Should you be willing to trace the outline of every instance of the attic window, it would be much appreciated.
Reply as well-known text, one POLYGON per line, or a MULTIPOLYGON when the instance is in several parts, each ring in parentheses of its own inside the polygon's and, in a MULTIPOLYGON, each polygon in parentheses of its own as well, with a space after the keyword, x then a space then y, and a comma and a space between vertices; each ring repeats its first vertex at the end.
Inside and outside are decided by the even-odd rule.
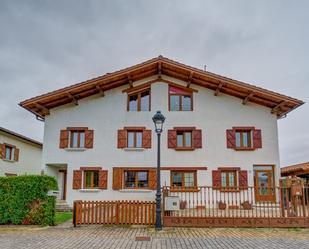
POLYGON ((192 105, 192 93, 186 91, 179 88, 173 86, 169 86, 169 110, 172 111, 191 111, 193 110, 192 105))
POLYGON ((148 89, 137 93, 135 93, 128 95, 128 111, 150 111, 150 89, 148 89))

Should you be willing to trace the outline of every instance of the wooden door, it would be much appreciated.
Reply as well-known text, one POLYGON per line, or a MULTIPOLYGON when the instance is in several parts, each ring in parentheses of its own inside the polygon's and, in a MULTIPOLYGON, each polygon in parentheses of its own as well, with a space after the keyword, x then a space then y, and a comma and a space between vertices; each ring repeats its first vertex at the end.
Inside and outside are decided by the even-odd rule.
POLYGON ((275 202, 275 196, 274 177, 273 170, 261 169, 256 169, 255 172, 255 180, 254 178, 255 186, 255 193, 256 201, 259 202, 263 202, 267 201, 271 202, 275 202))

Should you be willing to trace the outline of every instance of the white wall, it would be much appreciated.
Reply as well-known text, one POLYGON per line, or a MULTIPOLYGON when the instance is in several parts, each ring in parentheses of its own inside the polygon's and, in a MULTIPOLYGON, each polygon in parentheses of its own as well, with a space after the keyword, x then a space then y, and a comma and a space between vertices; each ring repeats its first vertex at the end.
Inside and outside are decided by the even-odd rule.
MULTIPOLYGON (((127 112, 127 94, 121 91, 129 86, 120 87, 106 92, 105 97, 93 96, 80 101, 78 106, 71 104, 53 109, 50 115, 46 117, 45 124, 43 159, 43 165, 54 163, 68 163, 68 203, 75 199, 137 199, 141 197, 148 199, 153 199, 154 195, 151 190, 148 194, 137 191, 127 193, 112 191, 112 167, 156 167, 156 134, 152 133, 152 148, 142 151, 127 151, 117 148, 117 130, 127 126, 145 126, 149 129, 153 129, 152 117, 157 110, 161 110, 166 117, 161 144, 162 151, 161 156, 162 166, 208 167, 208 171, 199 171, 198 178, 198 185, 212 185, 211 171, 220 167, 238 167, 248 170, 249 185, 253 185, 253 164, 276 164, 276 179, 279 174, 279 158, 277 128, 277 121, 276 116, 271 114, 269 109, 249 102, 247 105, 243 105, 240 99, 225 95, 214 96, 213 91, 196 85, 191 86, 199 91, 194 94, 193 106, 194 112, 168 112, 168 85, 163 82, 151 84, 151 112, 127 112), (108 185, 108 190, 91 193, 78 190, 72 190, 72 169, 78 169, 82 166, 99 166, 109 170, 108 185), (254 126, 262 131, 263 148, 252 151, 236 151, 226 148, 226 130, 234 126, 254 126), (177 151, 167 148, 167 130, 176 126, 195 126, 202 130, 203 142, 203 147, 194 151, 177 151), (59 131, 65 127, 87 127, 94 130, 94 148, 83 151, 67 151, 59 148, 59 131)), ((169 171, 162 171, 162 185, 169 184, 169 171)), ((185 84, 177 80, 168 78, 176 83, 185 84)), ((149 80, 145 79, 135 85, 149 80)))
POLYGON ((19 175, 24 174, 40 174, 42 165, 42 148, 39 146, 25 141, 0 131, 0 144, 5 143, 10 144, 16 146, 19 150, 19 160, 15 162, 16 161, 6 161, 0 158, 0 176, 4 176, 6 172, 7 173, 15 174, 19 175))

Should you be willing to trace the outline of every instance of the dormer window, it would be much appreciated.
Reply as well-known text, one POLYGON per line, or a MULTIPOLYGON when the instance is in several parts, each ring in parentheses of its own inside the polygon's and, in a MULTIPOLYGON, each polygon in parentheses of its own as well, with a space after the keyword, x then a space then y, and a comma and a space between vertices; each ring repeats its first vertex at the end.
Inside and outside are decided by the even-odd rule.
POLYGON ((148 90, 144 90, 137 93, 133 93, 128 95, 128 111, 150 111, 150 89, 146 89, 148 90))
POLYGON ((192 103, 192 93, 184 90, 180 88, 173 86, 169 86, 169 110, 172 111, 191 111, 193 110, 192 103))

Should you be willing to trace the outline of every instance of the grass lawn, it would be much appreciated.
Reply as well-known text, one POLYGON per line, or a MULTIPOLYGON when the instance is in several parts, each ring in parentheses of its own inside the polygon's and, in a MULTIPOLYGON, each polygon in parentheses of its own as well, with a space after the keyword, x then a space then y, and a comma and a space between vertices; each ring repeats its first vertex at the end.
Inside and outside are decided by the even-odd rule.
POLYGON ((69 220, 72 219, 72 212, 56 212, 55 217, 55 225, 57 225, 69 220))

